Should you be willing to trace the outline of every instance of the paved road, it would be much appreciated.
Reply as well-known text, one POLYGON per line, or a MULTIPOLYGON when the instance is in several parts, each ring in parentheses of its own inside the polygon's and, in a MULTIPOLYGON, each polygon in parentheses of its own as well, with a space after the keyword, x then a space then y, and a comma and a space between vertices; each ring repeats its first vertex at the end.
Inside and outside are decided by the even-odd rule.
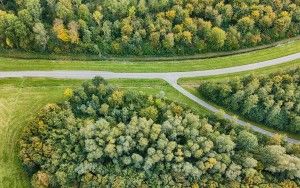
MULTIPOLYGON (((295 54, 275 59, 257 63, 246 65, 227 68, 210 70, 201 71, 181 72, 159 73, 120 73, 97 71, 16 71, 0 72, 0 78, 17 77, 42 77, 57 78, 80 79, 88 79, 92 78, 96 76, 101 76, 106 79, 122 78, 131 79, 162 79, 166 81, 177 90, 184 95, 197 103, 207 109, 213 112, 218 112, 219 110, 211 105, 193 95, 179 85, 177 83, 177 79, 185 77, 198 77, 218 75, 222 74, 235 73, 245 71, 253 70, 261 68, 280 64, 294 60, 300 59, 300 53, 295 54)), ((274 134, 270 132, 240 120, 237 120, 237 123, 243 126, 250 125, 253 130, 269 136, 274 134)), ((300 143, 300 141, 291 138, 287 138, 287 141, 293 143, 300 143)), ((224 118, 229 119, 235 119, 235 118, 225 113, 224 118)))

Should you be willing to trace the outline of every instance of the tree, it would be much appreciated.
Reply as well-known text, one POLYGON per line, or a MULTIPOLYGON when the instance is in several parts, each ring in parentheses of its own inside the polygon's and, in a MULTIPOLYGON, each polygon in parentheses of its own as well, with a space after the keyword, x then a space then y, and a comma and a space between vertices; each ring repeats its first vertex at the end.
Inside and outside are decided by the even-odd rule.
POLYGON ((12 30, 10 34, 14 34, 15 35, 8 38, 14 38, 14 44, 19 48, 27 49, 28 47, 29 41, 30 43, 28 36, 29 31, 25 24, 19 20, 17 18, 13 23, 11 30, 12 30))
POLYGON ((137 9, 140 14, 145 15, 148 11, 148 7, 146 1, 147 0, 139 0, 138 7, 138 9, 137 9))
POLYGON ((152 47, 158 47, 159 46, 160 38, 160 33, 158 32, 153 32, 155 33, 151 33, 150 36, 150 40, 152 47))
POLYGON ((226 177, 230 180, 237 180, 239 177, 241 173, 241 168, 242 170, 241 166, 234 163, 232 163, 229 167, 226 172, 226 177))
POLYGON ((215 27, 213 28, 212 29, 210 33, 209 38, 210 39, 208 39, 210 43, 212 49, 219 49, 223 47, 225 42, 226 36, 225 30, 224 32, 221 28, 215 27))
POLYGON ((259 101, 259 97, 256 95, 251 95, 244 100, 243 109, 242 113, 244 114, 248 114, 251 110, 251 109, 255 108, 257 104, 259 101))
POLYGON ((69 37, 68 31, 65 27, 63 21, 59 19, 56 19, 53 24, 53 29, 55 33, 57 38, 62 41, 64 42, 68 42, 70 39, 70 35, 69 37))
POLYGON ((300 132, 300 116, 298 115, 297 117, 297 115, 293 117, 291 121, 291 130, 294 132, 300 132))
POLYGON ((40 20, 42 13, 42 8, 40 2, 40 0, 26 0, 25 3, 26 10, 28 10, 33 19, 34 22, 33 23, 40 21, 40 20))
POLYGON ((112 31, 111 26, 112 28, 112 23, 108 21, 106 21, 103 23, 102 30, 104 34, 103 37, 104 39, 107 43, 111 42, 112 38, 112 31))
POLYGON ((198 27, 198 33, 201 37, 205 38, 203 37, 209 37, 211 31, 212 25, 213 24, 209 21, 204 21, 203 19, 199 19, 197 23, 198 27))
POLYGON ((73 19, 74 14, 72 5, 72 1, 70 0, 59 0, 57 4, 56 5, 55 11, 57 18, 61 19, 65 21, 73 19))
POLYGON ((282 143, 284 139, 283 135, 277 134, 273 134, 275 135, 271 135, 273 136, 269 139, 268 144, 271 145, 281 145, 281 143, 282 143))
POLYGON ((176 15, 176 11, 174 10, 170 10, 166 12, 166 17, 170 20, 172 21, 175 17, 176 15))
POLYGON ((151 107, 148 107, 144 109, 141 110, 141 114, 144 118, 145 117, 149 119, 152 119, 154 121, 156 120, 158 115, 158 110, 153 106, 149 106, 151 107))
POLYGON ((120 90, 117 90, 113 92, 111 98, 114 104, 119 105, 123 103, 124 93, 124 92, 120 90))
POLYGON ((240 40, 241 36, 239 32, 234 27, 230 27, 227 32, 226 37, 225 43, 224 44, 226 48, 226 49, 231 50, 239 49, 240 44, 240 40))
POLYGON ((33 187, 43 188, 47 188, 49 185, 49 176, 46 172, 42 172, 41 171, 37 172, 37 173, 33 175, 32 181, 31 183, 33 187))
POLYGON ((294 13, 293 15, 293 19, 297 22, 300 22, 300 8, 297 8, 294 13))
POLYGON ((122 35, 125 36, 123 35, 130 36, 133 32, 133 28, 130 22, 130 20, 126 20, 128 19, 124 20, 123 19, 122 25, 123 25, 121 29, 122 35))
POLYGON ((259 22, 261 24, 262 28, 268 28, 272 26, 273 22, 273 20, 270 16, 266 15, 262 17, 259 22))
POLYGON ((260 152, 260 157, 263 163, 267 168, 270 171, 277 172, 281 172, 287 174, 292 177, 299 177, 296 172, 294 167, 298 168, 300 161, 300 159, 295 157, 296 156, 287 155, 284 147, 276 145, 270 145, 272 146, 267 146, 263 148, 261 154, 260 152))
POLYGON ((174 46, 175 45, 174 40, 174 34, 172 33, 168 33, 165 37, 163 41, 163 46, 167 49, 172 49, 174 46))
POLYGON ((11 47, 12 48, 15 44, 14 24, 17 20, 18 19, 14 14, 10 14, 4 11, 1 11, 0 9, 0 37, 2 40, 5 46, 11 47))
POLYGON ((79 36, 79 32, 78 34, 79 27, 78 23, 74 22, 76 21, 71 21, 68 25, 68 35, 71 43, 76 44, 78 44, 80 39, 79 36))
POLYGON ((241 33, 251 32, 253 30, 255 22, 253 19, 247 16, 245 17, 244 17, 239 20, 238 21, 237 26, 239 30, 240 32, 241 30, 241 33))
POLYGON ((20 10, 18 13, 18 18, 26 25, 30 27, 32 27, 34 23, 35 23, 33 18, 28 9, 22 9, 24 10, 20 10))
POLYGON ((257 166, 258 162, 257 160, 251 157, 247 157, 242 161, 242 165, 247 168, 255 168, 257 166))
POLYGON ((193 37, 191 32, 187 31, 184 31, 182 34, 182 39, 185 45, 186 43, 187 45, 192 43, 192 37, 193 37))
POLYGON ((34 28, 33 26, 33 31, 35 34, 35 41, 37 45, 37 47, 41 48, 42 52, 43 51, 47 48, 46 47, 49 37, 47 31, 44 27, 45 26, 41 23, 35 23, 34 28))
POLYGON ((101 22, 103 18, 103 17, 102 13, 100 11, 96 10, 93 14, 93 17, 95 21, 99 26, 101 22))
POLYGON ((284 11, 285 12, 282 12, 279 16, 279 18, 275 20, 274 24, 274 28, 278 34, 284 34, 287 30, 289 27, 291 23, 291 16, 290 18, 289 13, 284 11))
MULTIPOLYGON (((87 21, 89 21, 91 18, 91 14, 87 5, 83 4, 82 3, 79 7, 79 15, 80 19, 87 21)), ((96 15, 98 20, 101 18, 101 15, 97 14, 99 15, 96 15)), ((97 11, 98 13, 100 12, 98 11, 97 11)))
POLYGON ((218 148, 219 152, 229 152, 233 150, 235 146, 235 143, 233 142, 229 136, 223 135, 221 135, 217 137, 216 142, 216 147, 218 148))
POLYGON ((238 134, 237 141, 237 146, 238 148, 246 151, 250 151, 254 149, 258 146, 258 141, 256 136, 251 133, 247 131, 242 131, 238 134))

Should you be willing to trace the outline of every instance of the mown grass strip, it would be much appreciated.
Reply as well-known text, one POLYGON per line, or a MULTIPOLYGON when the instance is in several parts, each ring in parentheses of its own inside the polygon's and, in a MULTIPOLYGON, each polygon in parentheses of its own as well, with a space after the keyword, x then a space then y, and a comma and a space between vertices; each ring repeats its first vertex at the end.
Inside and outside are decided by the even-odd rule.
POLYGON ((34 59, 30 60, 26 59, 6 58, 0 57, 0 71, 29 70, 96 70, 101 71, 124 72, 163 72, 188 71, 203 70, 216 69, 255 63, 281 57, 300 52, 300 40, 293 41, 293 42, 271 48, 260 50, 242 54, 215 58, 194 60, 176 61, 158 61, 148 62, 140 61, 136 62, 124 61, 79 61, 57 60, 34 59))

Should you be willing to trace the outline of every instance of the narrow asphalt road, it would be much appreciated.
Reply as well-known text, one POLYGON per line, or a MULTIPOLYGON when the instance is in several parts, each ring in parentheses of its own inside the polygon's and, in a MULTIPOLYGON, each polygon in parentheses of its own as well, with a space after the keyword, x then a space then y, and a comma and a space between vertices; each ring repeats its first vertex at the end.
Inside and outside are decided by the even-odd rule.
MULTIPOLYGON (((16 78, 27 77, 43 77, 56 78, 79 79, 90 79, 96 76, 101 76, 106 79, 126 78, 127 79, 162 79, 166 81, 173 87, 177 90, 184 95, 210 111, 214 112, 218 112, 219 110, 213 106, 202 100, 193 95, 179 85, 177 83, 177 79, 185 77, 200 77, 218 75, 253 70, 261 68, 280 64, 298 59, 300 59, 300 52, 295 54, 275 59, 257 63, 240 66, 219 69, 199 71, 183 72, 157 73, 119 73, 99 71, 4 71, 0 72, 0 78, 7 78, 12 77, 16 78)), ((258 132, 269 136, 273 135, 273 133, 250 124, 246 122, 240 120, 236 120, 238 124, 243 126, 250 125, 253 130, 258 132)), ((287 138, 287 141, 291 143, 300 143, 300 141, 291 138, 287 138)), ((225 113, 224 118, 234 120, 235 118, 225 113)))

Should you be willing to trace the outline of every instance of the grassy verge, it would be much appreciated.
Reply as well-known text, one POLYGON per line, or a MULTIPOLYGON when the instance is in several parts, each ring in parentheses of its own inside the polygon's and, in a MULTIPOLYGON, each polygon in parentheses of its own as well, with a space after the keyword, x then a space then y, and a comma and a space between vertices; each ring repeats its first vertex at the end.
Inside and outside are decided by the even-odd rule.
POLYGON ((185 86, 198 86, 200 82, 206 81, 218 81, 222 80, 224 81, 229 80, 235 77, 246 76, 252 74, 258 75, 269 74, 273 72, 279 71, 283 69, 295 68, 300 66, 300 59, 277 65, 269 67, 262 68, 254 70, 249 71, 245 71, 236 73, 224 74, 213 76, 199 77, 185 78, 181 78, 178 80, 178 84, 185 86))
POLYGON ((300 135, 274 129, 270 127, 251 121, 244 117, 240 115, 235 113, 229 109, 218 105, 205 99, 197 90, 199 86, 200 83, 204 81, 217 81, 215 82, 225 81, 229 80, 235 77, 244 76, 246 76, 250 74, 260 75, 267 74, 278 71, 282 69, 286 69, 299 67, 300 65, 300 60, 297 60, 286 64, 274 66, 268 68, 264 68, 253 71, 249 71, 240 73, 228 74, 215 76, 207 77, 183 78, 178 81, 179 84, 184 88, 196 96, 204 100, 219 109, 221 109, 227 113, 233 116, 235 116, 242 120, 246 121, 254 125, 269 131, 271 132, 283 134, 288 136, 289 137, 300 140, 300 135))
POLYGON ((71 61, 57 60, 35 59, 22 59, 8 58, 0 57, 0 70, 3 71, 26 70, 91 70, 119 72, 163 72, 186 71, 202 70, 215 69, 234 66, 249 64, 277 58, 295 53, 300 52, 300 39, 292 42, 274 47, 242 54, 215 58, 194 60, 174 61, 140 61, 136 62, 122 61, 71 61))
MULTIPOLYGON (((74 87, 79 85, 84 81, 80 80, 62 80, 38 78, 33 79, 28 78, 24 79, 0 79, 0 131, 0 188, 13 188, 11 187, 24 188, 30 187, 30 181, 28 176, 23 171, 18 156, 18 141, 22 128, 28 124, 33 118, 39 109, 48 103, 57 102, 63 100, 63 92, 65 88, 74 87)), ((111 83, 121 88, 132 90, 141 91, 146 94, 156 95, 161 91, 165 92, 167 98, 180 102, 189 106, 199 113, 204 114, 208 113, 207 111, 201 108, 190 100, 179 93, 165 82, 161 80, 132 80, 118 79, 116 80, 110 80, 111 83)))
POLYGON ((189 55, 176 55, 176 54, 165 56, 141 55, 143 56, 125 55, 105 55, 105 56, 86 54, 76 54, 72 53, 68 54, 64 53, 63 54, 51 53, 39 53, 9 49, 2 49, 0 52, 0 56, 9 58, 30 59, 37 59, 60 60, 67 60, 96 61, 104 60, 127 61, 172 61, 183 60, 202 59, 220 57, 228 56, 232 55, 245 53, 269 48, 279 45, 283 45, 300 39, 300 35, 295 37, 281 40, 271 43, 248 48, 244 48, 239 50, 230 51, 212 52, 207 52, 199 54, 189 55))

